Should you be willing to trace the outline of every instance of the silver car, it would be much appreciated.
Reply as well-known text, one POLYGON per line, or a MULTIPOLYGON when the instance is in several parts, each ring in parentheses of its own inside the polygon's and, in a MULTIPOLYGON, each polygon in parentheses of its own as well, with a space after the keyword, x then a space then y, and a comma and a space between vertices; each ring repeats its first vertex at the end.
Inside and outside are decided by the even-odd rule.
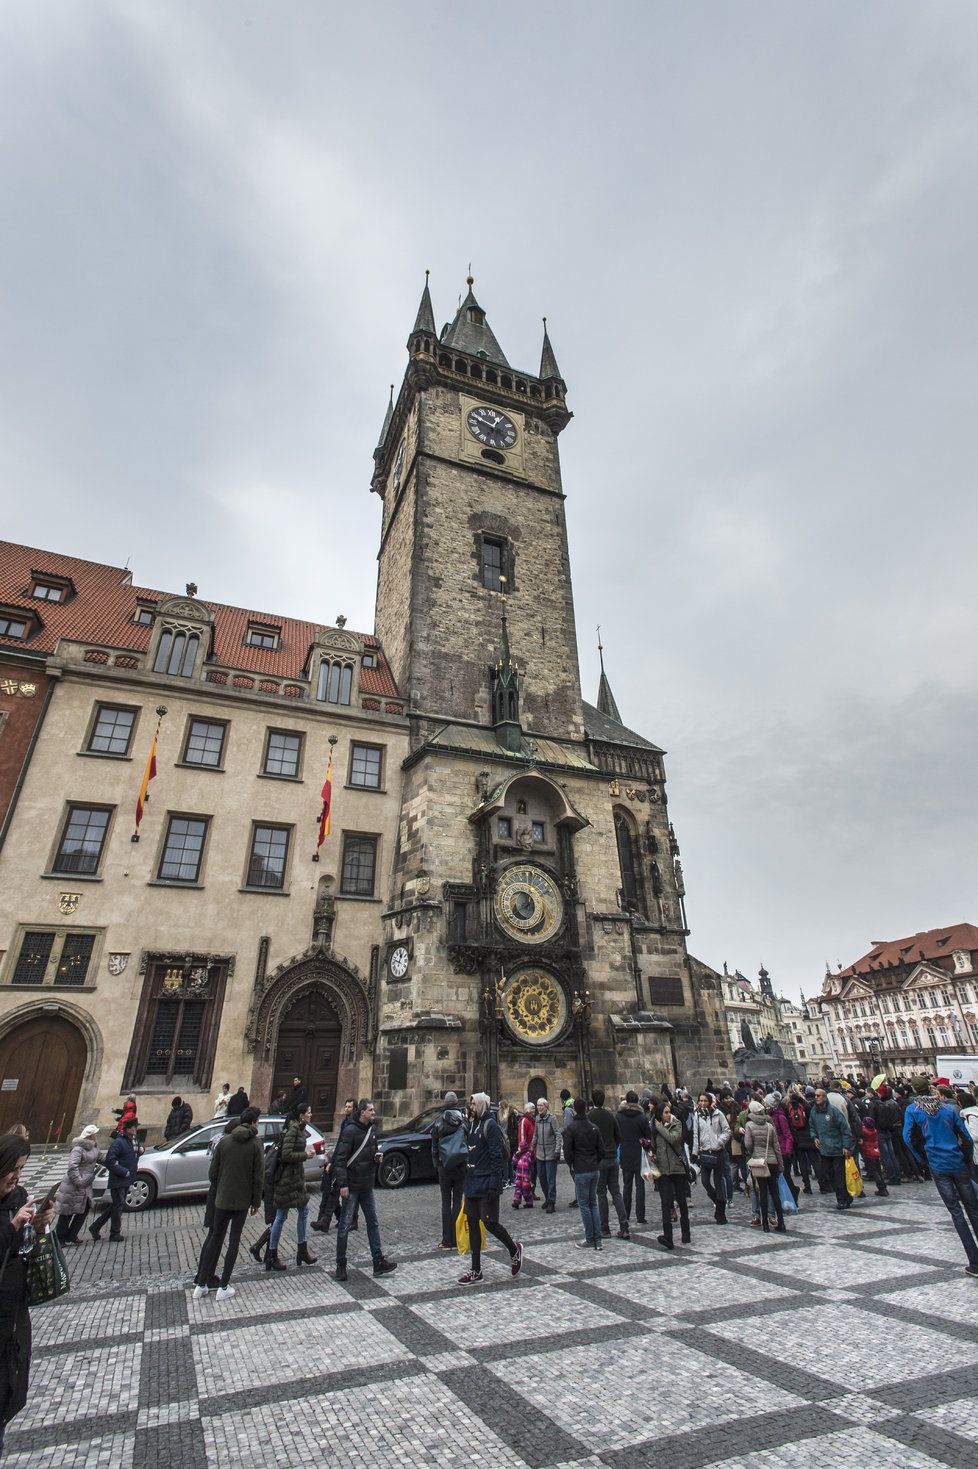
MULTIPOLYGON (((209 1188, 208 1172, 213 1150, 226 1128, 226 1119, 214 1119, 158 1146, 146 1148, 139 1158, 137 1175, 129 1187, 126 1198, 126 1209, 133 1212, 148 1209, 157 1199, 206 1194, 209 1188)), ((318 1187, 321 1181, 324 1156, 324 1135, 314 1126, 306 1125, 307 1142, 314 1150, 314 1157, 306 1161, 304 1173, 307 1187, 318 1187)), ((282 1116, 261 1116, 258 1125, 258 1136, 262 1139, 267 1156, 286 1125, 282 1116)), ((93 1185, 94 1201, 99 1204, 105 1196, 108 1188, 108 1174, 104 1166, 99 1166, 93 1185)))

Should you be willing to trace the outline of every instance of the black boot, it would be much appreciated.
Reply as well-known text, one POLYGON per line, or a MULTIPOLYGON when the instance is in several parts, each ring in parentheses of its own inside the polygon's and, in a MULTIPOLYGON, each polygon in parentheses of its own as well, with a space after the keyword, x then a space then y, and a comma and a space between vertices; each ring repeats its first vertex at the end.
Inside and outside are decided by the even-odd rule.
POLYGON ((297 1255, 297 1265, 300 1266, 304 1264, 313 1265, 316 1261, 318 1257, 311 1255, 306 1242, 302 1242, 298 1244, 297 1255))
POLYGON ((279 1259, 277 1250, 268 1249, 265 1256, 265 1268, 266 1272, 277 1271, 285 1271, 288 1267, 283 1263, 279 1259))
POLYGON ((262 1264, 263 1250, 268 1243, 270 1238, 270 1228, 266 1228, 262 1235, 257 1239, 253 1245, 249 1247, 249 1252, 256 1262, 262 1264))

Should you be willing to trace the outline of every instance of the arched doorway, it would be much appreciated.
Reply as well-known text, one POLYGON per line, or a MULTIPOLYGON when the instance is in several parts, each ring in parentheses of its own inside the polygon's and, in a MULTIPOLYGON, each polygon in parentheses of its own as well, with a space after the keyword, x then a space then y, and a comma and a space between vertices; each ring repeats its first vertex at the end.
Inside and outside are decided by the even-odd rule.
POLYGON ((69 1021, 57 1015, 42 1014, 29 1018, 5 1034, 0 1041, 0 1132, 6 1132, 18 1121, 26 1124, 35 1143, 44 1141, 48 1136, 62 1140, 71 1134, 88 1057, 85 1039, 77 1027, 69 1021))
POLYGON ((336 1107, 336 1096, 341 1044, 341 1022, 323 991, 313 988, 297 998, 283 1014, 276 1040, 271 1093, 273 1099, 290 1090, 295 1076, 300 1076, 313 1110, 313 1123, 322 1130, 331 1131, 336 1107))
POLYGON ((527 1101, 535 1103, 544 1097, 548 1096, 547 1084, 544 1078, 539 1076, 535 1076, 528 1081, 527 1090, 527 1101))

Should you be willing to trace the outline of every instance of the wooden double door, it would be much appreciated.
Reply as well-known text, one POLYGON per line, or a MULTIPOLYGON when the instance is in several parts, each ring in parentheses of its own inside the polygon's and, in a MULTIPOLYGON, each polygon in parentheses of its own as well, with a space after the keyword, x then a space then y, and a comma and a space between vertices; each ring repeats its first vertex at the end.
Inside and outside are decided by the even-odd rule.
POLYGON ((291 1091, 294 1076, 301 1078, 313 1110, 312 1121, 322 1132, 331 1130, 336 1109, 336 1096, 341 1044, 341 1027, 339 1019, 323 993, 313 991, 298 999, 285 1014, 279 1028, 276 1047, 271 1094, 272 1099, 291 1091))
POLYGON ((42 1145, 47 1138, 61 1142, 71 1138, 79 1096, 87 1062, 86 1042, 80 1031, 70 1021, 58 1016, 41 1015, 25 1021, 0 1039, 0 1133, 6 1133, 15 1123, 22 1122, 29 1128, 32 1144, 42 1145))

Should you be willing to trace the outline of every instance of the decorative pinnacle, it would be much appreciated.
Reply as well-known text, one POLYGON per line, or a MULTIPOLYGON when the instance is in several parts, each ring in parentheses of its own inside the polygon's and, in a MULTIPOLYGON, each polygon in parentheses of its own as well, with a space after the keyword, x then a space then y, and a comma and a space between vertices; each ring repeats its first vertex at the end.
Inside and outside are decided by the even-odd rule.
POLYGON ((469 262, 468 269, 468 273, 466 279, 466 284, 471 288, 474 284, 474 278, 472 274, 472 269, 471 262, 469 262))
POLYGON ((597 625, 598 645, 601 672, 604 673, 603 654, 603 645, 601 639, 601 632, 600 625, 597 625))

